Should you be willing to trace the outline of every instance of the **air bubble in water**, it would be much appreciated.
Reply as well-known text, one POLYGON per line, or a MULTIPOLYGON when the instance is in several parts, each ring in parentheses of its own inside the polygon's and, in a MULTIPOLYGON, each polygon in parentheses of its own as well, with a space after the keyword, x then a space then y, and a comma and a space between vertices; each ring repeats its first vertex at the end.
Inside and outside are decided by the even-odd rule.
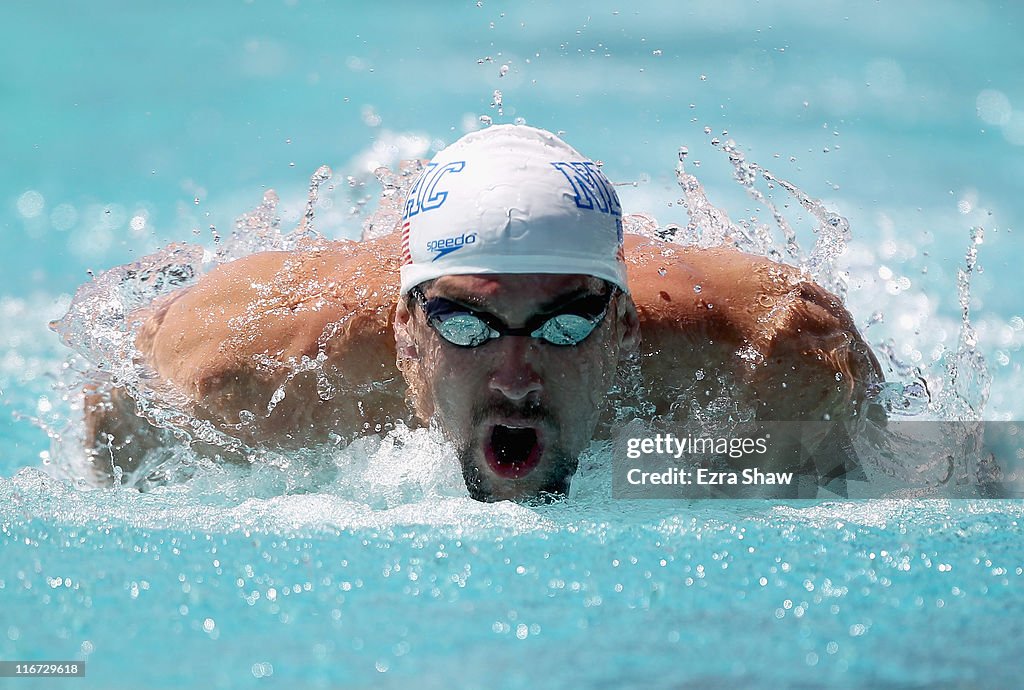
POLYGON ((480 115, 478 119, 482 126, 487 127, 491 125, 493 121, 491 117, 487 115, 480 115))
POLYGON ((509 65, 505 64, 504 64, 500 67, 499 72, 499 77, 503 77, 507 75, 509 71, 509 65))

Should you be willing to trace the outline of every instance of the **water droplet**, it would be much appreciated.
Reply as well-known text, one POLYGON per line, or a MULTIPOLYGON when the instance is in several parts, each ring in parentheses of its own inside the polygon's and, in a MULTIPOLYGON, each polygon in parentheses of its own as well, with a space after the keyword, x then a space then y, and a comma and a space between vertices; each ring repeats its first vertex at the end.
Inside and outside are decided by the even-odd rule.
POLYGON ((493 120, 490 116, 486 115, 480 115, 478 119, 482 126, 487 127, 491 125, 493 120))
POLYGON ((17 205, 18 212, 25 218, 33 218, 37 216, 42 212, 45 205, 45 200, 42 194, 34 190, 30 190, 25 192, 18 198, 17 205))
POLYGON ((506 76, 509 71, 509 65, 505 64, 500 67, 499 72, 499 77, 503 77, 506 76))
POLYGON ((709 126, 705 126, 703 131, 704 131, 705 134, 710 135, 711 134, 712 130, 709 126))
POLYGON ((652 51, 652 55, 657 56, 661 56, 664 52, 660 49, 657 49, 652 51))
POLYGON ((663 277, 668 274, 666 269, 662 267, 658 269, 658 274, 663 277))
POLYGON ((701 285, 697 284, 699 285, 694 285, 693 289, 695 293, 700 293, 702 289, 701 285))
POLYGON ((700 75, 700 79, 701 81, 705 81, 707 80, 707 76, 703 74, 700 75))

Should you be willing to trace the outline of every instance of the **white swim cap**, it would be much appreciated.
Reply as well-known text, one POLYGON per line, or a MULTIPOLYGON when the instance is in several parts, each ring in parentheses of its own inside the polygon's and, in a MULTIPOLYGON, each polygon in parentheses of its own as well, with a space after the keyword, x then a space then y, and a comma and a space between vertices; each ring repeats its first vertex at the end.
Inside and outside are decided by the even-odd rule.
POLYGON ((627 290, 620 201, 611 183, 595 164, 549 132, 524 125, 497 125, 468 134, 444 149, 433 158, 412 187, 404 209, 402 234, 401 294, 422 282, 445 275, 510 273, 581 274, 599 277, 627 290))

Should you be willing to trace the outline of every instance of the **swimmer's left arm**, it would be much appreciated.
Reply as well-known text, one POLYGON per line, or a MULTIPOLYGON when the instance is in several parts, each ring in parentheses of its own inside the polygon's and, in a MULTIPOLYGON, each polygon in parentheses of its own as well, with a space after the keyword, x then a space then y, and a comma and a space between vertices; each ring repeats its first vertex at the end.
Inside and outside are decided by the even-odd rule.
POLYGON ((645 374, 658 407, 670 403, 675 391, 691 389, 696 379, 724 374, 739 386, 739 396, 756 407, 760 420, 817 420, 855 415, 866 396, 867 386, 883 378, 878 362, 858 332, 851 316, 838 298, 817 285, 793 267, 723 247, 700 249, 627 235, 626 244, 631 289, 641 319, 645 374))

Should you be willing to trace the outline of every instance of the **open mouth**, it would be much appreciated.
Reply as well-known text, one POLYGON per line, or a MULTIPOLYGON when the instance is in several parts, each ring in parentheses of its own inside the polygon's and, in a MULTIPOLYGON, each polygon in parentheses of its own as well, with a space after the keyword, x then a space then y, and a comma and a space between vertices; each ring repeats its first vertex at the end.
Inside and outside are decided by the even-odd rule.
POLYGON ((536 428, 530 427, 518 427, 495 424, 484 443, 485 455, 488 465, 495 474, 503 478, 514 479, 525 477, 537 467, 541 458, 542 448, 536 428))

